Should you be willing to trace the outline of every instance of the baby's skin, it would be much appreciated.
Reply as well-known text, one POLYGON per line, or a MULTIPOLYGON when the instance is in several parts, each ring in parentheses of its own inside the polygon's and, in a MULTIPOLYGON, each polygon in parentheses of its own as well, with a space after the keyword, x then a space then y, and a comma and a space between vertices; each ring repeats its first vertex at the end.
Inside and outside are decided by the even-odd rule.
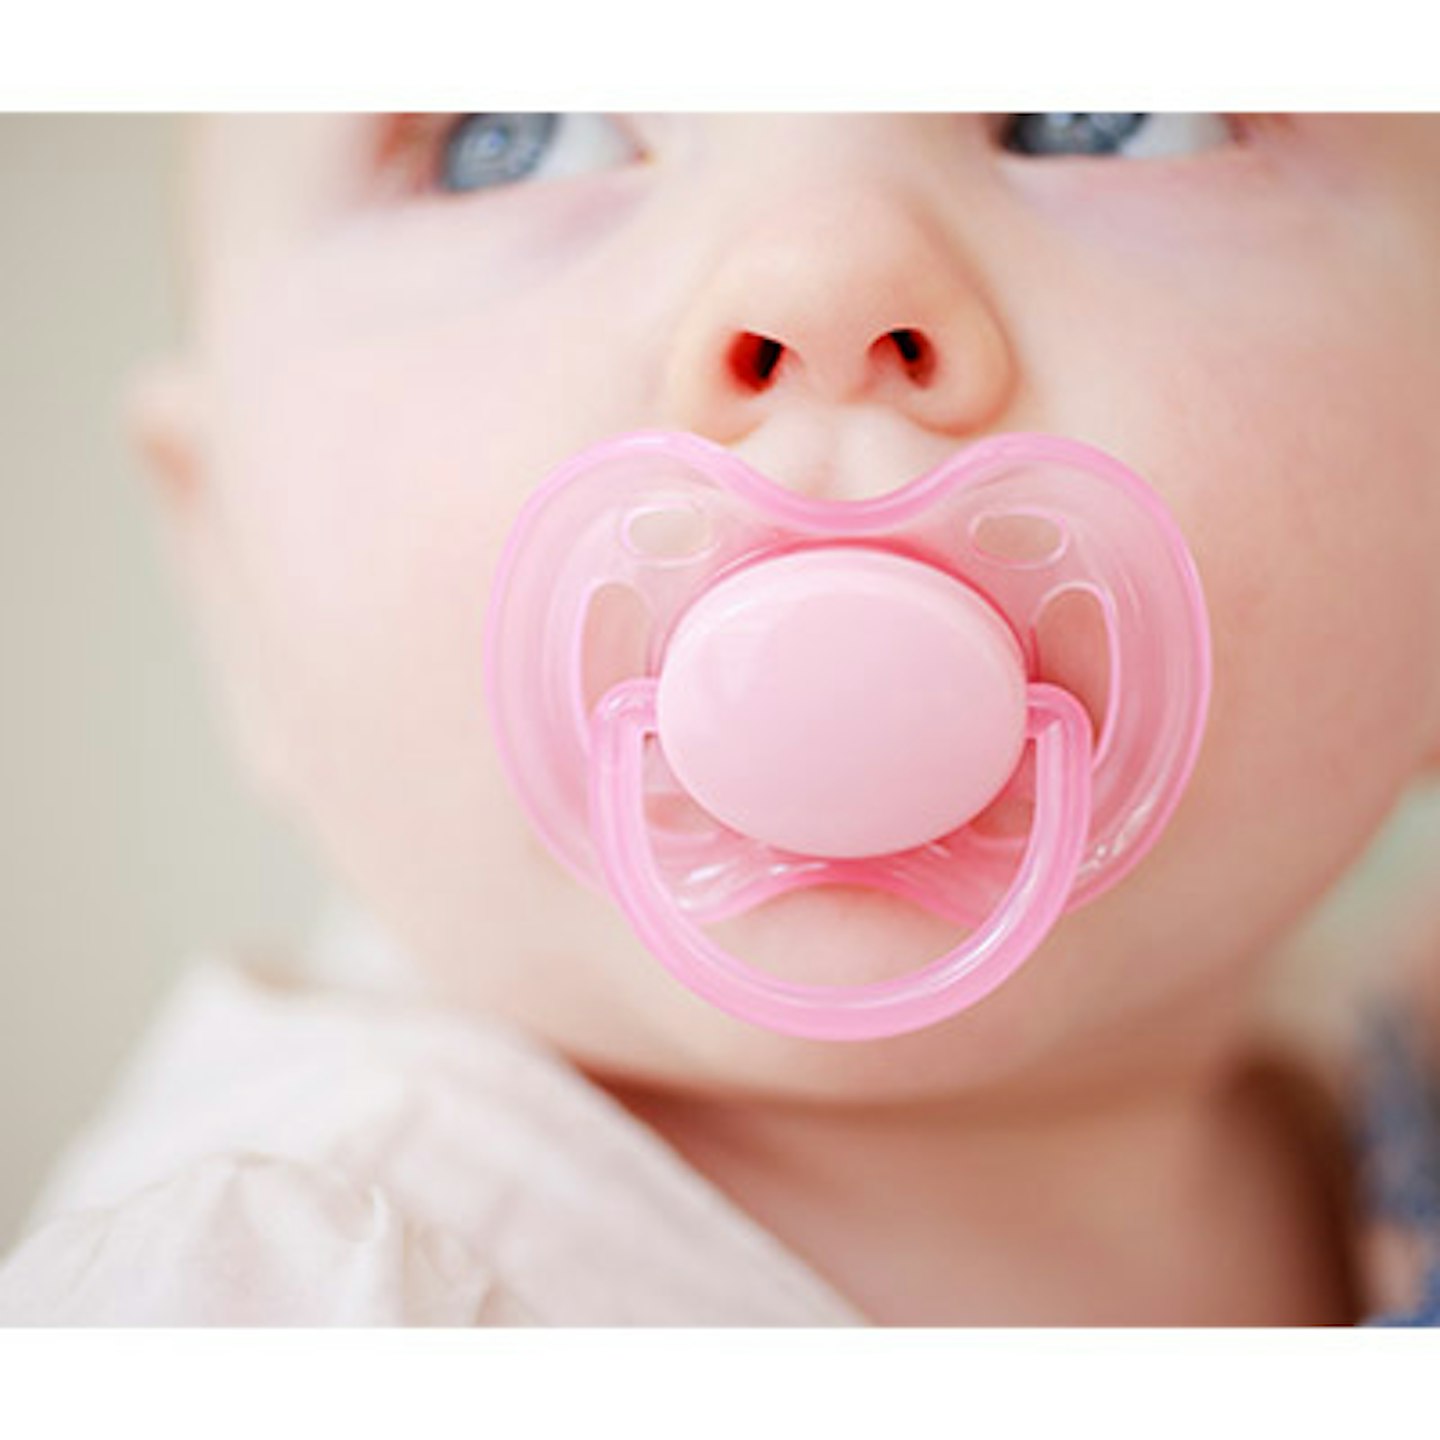
MULTIPOLYGON (((562 1051, 878 1323, 1298 1322, 1352 1319, 1355 1300, 1327 1151, 1258 1064, 1253 999, 1275 944, 1355 858, 1405 787, 1440 758, 1440 264, 1440 120, 1422 116, 1150 116, 1085 127, 1046 117, 872 115, 222 118, 196 128, 188 180, 188 342, 137 380, 130 408, 248 771, 454 1006, 500 1016, 562 1051), (481 641, 495 561, 520 506, 555 463, 592 441, 641 426, 689 430, 728 447, 780 484, 837 501, 896 488, 977 438, 1020 429, 1065 434, 1110 450, 1158 489, 1184 530, 1207 591, 1216 657, 1211 722, 1193 781, 1165 837, 1128 880, 1060 924, 1020 974, 972 1010, 921 1033, 858 1045, 797 1041, 732 1020, 671 981, 606 899, 578 885, 532 834, 503 775, 481 699, 481 641), (923 338, 928 364, 914 367, 887 337, 902 327, 923 338), (776 342, 774 369, 756 368, 754 336, 776 342)), ((811 983, 857 983, 913 967, 954 943, 951 926, 880 895, 828 889, 779 899, 719 928, 720 939, 758 966, 811 983)), ((1094 656, 1063 659, 1083 692, 1094 656)))

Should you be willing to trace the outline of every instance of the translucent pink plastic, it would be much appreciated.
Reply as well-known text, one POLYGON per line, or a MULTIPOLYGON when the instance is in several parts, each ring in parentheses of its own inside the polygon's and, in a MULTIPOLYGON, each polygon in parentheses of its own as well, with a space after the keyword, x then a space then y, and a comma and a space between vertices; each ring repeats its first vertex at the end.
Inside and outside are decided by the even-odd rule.
POLYGON ((609 891, 657 959, 696 993, 737 1017, 793 1035, 842 1040, 882 1037, 930 1025, 976 1002, 1029 958, 1062 913, 1121 880, 1155 842, 1178 801, 1198 753, 1210 688, 1209 634, 1198 576, 1177 526, 1152 491, 1120 462, 1073 439, 1014 434, 979 442, 900 490, 860 503, 819 502, 776 486, 723 449, 693 435, 643 431, 604 442, 566 461, 523 508, 500 563, 487 624, 486 687, 500 752, 525 809, 553 852, 580 877, 609 891), (757 971, 709 940, 702 927, 796 888, 840 884, 885 889, 969 928, 950 952, 908 976, 865 987, 798 986, 757 971), (1081 594, 1095 607, 1108 653, 1108 688, 1097 737, 1082 703, 1048 677, 1040 637, 1052 607, 1081 594), (1034 809, 1026 832, 994 821, 1034 809))

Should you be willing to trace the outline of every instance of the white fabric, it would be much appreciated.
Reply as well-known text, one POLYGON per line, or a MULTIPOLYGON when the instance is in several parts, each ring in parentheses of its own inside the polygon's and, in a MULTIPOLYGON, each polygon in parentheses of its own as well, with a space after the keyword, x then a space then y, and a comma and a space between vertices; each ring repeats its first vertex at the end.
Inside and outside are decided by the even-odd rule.
POLYGON ((152 1028, 105 1116, 71 1148, 34 1210, 24 1237, 0 1270, 0 1324, 656 1324, 859 1324, 864 1318, 641 1124, 559 1058, 503 1026, 446 1012, 405 975, 403 964, 354 923, 311 955, 305 975, 267 973, 256 964, 216 958, 195 963, 152 1028))

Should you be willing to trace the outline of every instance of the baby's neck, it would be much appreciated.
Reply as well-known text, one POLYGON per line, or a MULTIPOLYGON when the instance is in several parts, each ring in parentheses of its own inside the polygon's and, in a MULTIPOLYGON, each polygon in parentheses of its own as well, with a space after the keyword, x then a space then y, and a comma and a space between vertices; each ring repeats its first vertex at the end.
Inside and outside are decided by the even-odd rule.
POLYGON ((891 1324, 1273 1324, 1346 1322, 1354 1318, 1345 1242, 1324 1157, 1302 1123, 1292 1090, 1276 1071, 1237 1064, 1106 1093, 1103 1098, 1023 1109, 965 1103, 849 1108, 716 1100, 617 1089, 620 1100, 870 1319, 891 1324))

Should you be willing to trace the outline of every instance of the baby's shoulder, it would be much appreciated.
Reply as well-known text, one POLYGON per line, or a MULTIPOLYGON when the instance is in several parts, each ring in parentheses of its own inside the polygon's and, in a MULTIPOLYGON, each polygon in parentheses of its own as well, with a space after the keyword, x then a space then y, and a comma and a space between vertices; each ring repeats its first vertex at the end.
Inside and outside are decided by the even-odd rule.
POLYGON ((151 1026, 102 1112, 64 1154, 31 1214, 24 1239, 0 1270, 0 1318, 27 1323, 474 1323, 523 1320, 526 1309, 499 1283, 476 1216, 498 1206, 506 1166, 486 1159, 501 1148, 485 1132, 485 1113, 506 1089, 489 1071, 505 1063, 467 1027, 462 1036, 444 1014, 402 1000, 311 986, 256 957, 207 957, 192 964, 151 1026), (454 1180, 455 1157, 466 1155, 463 1196, 454 1180))
POLYGON ((414 993, 345 988, 230 956, 194 965, 145 1038, 105 1113, 71 1148, 43 1193, 26 1239, 0 1272, 0 1317, 186 1323, 248 1316, 271 1323, 852 1323, 839 1299, 575 1067, 517 1030, 414 993))
POLYGON ((229 954, 203 957, 190 964, 137 1046, 100 1114, 68 1147, 35 1207, 32 1219, 111 1204, 208 1157, 257 1155, 333 1168, 363 1187, 379 1187, 426 1223, 451 1224, 463 1216, 446 1210, 456 1197, 439 1157, 464 1153, 467 1163, 463 1217, 471 1220, 487 1185, 501 1183, 515 1131, 540 1123, 544 1106, 524 1104, 535 1063, 520 1055, 520 1038, 454 1014, 418 995, 365 992, 316 983, 272 957, 229 954))
POLYGON ((0 1270, 0 1323, 35 1325, 462 1325, 526 1322, 525 1309, 455 1234, 407 1218, 381 1189, 361 1185, 334 1167, 263 1154, 232 1152, 202 1157, 116 1203, 58 1215, 33 1230, 0 1270))

